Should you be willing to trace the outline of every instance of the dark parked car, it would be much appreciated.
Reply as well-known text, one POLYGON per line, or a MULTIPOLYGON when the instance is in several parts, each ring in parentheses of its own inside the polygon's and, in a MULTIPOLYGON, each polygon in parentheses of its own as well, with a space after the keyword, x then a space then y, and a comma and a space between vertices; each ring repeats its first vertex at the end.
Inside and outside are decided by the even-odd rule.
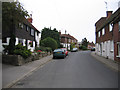
POLYGON ((77 52, 78 50, 78 48, 74 48, 70 51, 73 52, 77 52))
POLYGON ((62 49, 55 49, 53 52, 53 59, 57 58, 58 57, 65 58, 66 55, 64 50, 62 49))
POLYGON ((91 51, 95 51, 95 48, 91 48, 91 51))

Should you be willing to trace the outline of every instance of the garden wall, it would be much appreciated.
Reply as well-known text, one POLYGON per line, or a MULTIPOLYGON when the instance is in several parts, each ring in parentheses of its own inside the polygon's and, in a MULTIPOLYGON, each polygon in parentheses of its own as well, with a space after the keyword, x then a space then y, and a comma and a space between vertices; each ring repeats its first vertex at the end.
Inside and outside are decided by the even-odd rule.
POLYGON ((33 55, 32 55, 26 59, 25 60, 22 56, 18 55, 2 55, 2 63, 4 63, 14 65, 19 66, 32 61, 41 59, 42 58, 46 56, 51 55, 51 53, 49 52, 47 53, 42 53, 38 55, 39 54, 33 55))

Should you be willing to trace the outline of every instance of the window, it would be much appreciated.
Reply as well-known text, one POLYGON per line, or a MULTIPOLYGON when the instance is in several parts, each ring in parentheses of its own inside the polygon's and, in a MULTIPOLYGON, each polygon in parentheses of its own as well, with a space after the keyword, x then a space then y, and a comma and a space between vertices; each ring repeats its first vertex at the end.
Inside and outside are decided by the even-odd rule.
POLYGON ((119 22, 119 33, 120 31, 120 20, 119 22))
POLYGON ((20 39, 19 37, 18 42, 19 43, 23 45, 23 39, 20 39))
POLYGON ((34 29, 31 29, 31 35, 34 36, 34 29))
POLYGON ((118 48, 118 55, 120 58, 120 42, 117 44, 118 48))
POLYGON ((112 28, 112 24, 109 24, 109 30, 111 33, 113 26, 112 28))
POLYGON ((29 26, 26 25, 26 31, 29 31, 29 26))
POLYGON ((98 37, 100 37, 100 30, 98 33, 98 37))
POLYGON ((21 23, 19 23, 19 28, 23 29, 23 24, 21 23))
POLYGON ((29 41, 30 48, 31 47, 33 47, 33 41, 29 41))
POLYGON ((103 28, 102 31, 102 35, 106 34, 105 33, 105 28, 103 28))
POLYGON ((110 50, 111 48, 110 52, 113 52, 114 50, 114 42, 112 41, 110 41, 110 50))
POLYGON ((7 43, 7 38, 5 37, 6 38, 2 38, 2 43, 7 43))

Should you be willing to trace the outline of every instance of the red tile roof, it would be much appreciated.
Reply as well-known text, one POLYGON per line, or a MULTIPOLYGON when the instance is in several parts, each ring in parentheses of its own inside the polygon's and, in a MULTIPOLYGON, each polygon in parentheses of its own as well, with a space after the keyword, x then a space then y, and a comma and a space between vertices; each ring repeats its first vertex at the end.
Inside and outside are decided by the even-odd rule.
POLYGON ((64 37, 65 37, 77 40, 77 39, 72 36, 69 34, 62 34, 59 36, 64 37))

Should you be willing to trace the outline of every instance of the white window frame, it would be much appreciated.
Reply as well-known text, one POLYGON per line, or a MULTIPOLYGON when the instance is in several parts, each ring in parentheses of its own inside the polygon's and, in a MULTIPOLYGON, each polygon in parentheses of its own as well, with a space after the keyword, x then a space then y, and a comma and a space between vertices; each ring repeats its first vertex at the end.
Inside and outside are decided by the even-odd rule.
POLYGON ((18 39, 18 43, 23 45, 23 39, 19 38, 18 39))
POLYGON ((31 35, 34 36, 34 29, 31 28, 31 35))
POLYGON ((105 28, 103 28, 102 31, 102 35, 105 35, 105 28))
POLYGON ((98 33, 98 37, 100 37, 100 30, 98 33))
POLYGON ((120 59, 120 42, 118 42, 117 44, 118 52, 117 58, 118 56, 120 59))
POLYGON ((119 28, 119 33, 120 31, 120 21, 118 22, 119 28))
POLYGON ((113 53, 114 49, 114 45, 113 41, 110 41, 110 50, 111 48, 110 52, 113 53))
POLYGON ((112 24, 110 22, 109 27, 109 31, 111 32, 113 28, 112 24))

